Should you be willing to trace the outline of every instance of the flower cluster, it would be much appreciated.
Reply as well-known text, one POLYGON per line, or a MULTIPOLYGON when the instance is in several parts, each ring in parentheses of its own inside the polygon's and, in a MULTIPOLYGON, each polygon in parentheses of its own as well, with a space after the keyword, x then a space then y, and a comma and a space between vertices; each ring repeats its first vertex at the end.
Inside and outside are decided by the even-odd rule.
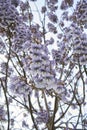
POLYGON ((55 62, 55 64, 67 65, 67 63, 69 59, 67 47, 65 43, 63 42, 59 42, 58 49, 59 50, 54 50, 53 48, 52 52, 52 56, 55 62), (63 50, 63 51, 62 52, 62 50, 63 50))
POLYGON ((73 59, 71 60, 75 62, 75 63, 79 63, 78 62, 82 65, 83 65, 87 64, 87 34, 82 31, 81 28, 78 27, 77 24, 71 24, 71 27, 70 28, 65 30, 65 32, 67 35, 66 36, 66 40, 67 38, 70 44, 69 45, 71 46, 72 56, 73 59))
POLYGON ((27 48, 28 46, 29 48, 29 43, 30 43, 31 39, 31 34, 29 30, 29 27, 25 24, 21 24, 18 26, 17 27, 15 30, 15 33, 13 39, 13 45, 12 46, 13 50, 15 50, 17 52, 24 50, 25 46, 28 44, 27 48), (30 41, 28 42, 26 41, 30 41), (24 48, 23 49, 23 47, 24 47, 24 48))
POLYGON ((32 76, 33 75, 35 83, 36 83, 36 87, 41 88, 45 88, 49 86, 50 86, 51 89, 51 86, 49 85, 51 85, 54 79, 55 73, 51 66, 51 61, 49 60, 48 53, 47 47, 44 47, 46 46, 40 44, 32 43, 30 52, 31 54, 32 62, 30 66, 31 72, 32 76))
POLYGON ((76 60, 74 61, 78 61, 78 59, 81 65, 86 65, 87 63, 87 35, 84 33, 83 33, 80 38, 76 38, 75 41, 75 43, 77 43, 77 45, 75 44, 73 47, 74 51, 73 49, 73 55, 75 56, 72 58, 76 60))
POLYGON ((30 29, 31 35, 32 33, 31 39, 32 37, 32 42, 39 43, 43 42, 42 41, 42 31, 41 33, 39 24, 35 24, 35 26, 33 23, 30 29))
POLYGON ((82 4, 81 2, 78 2, 76 9, 74 12, 72 16, 73 21, 77 22, 79 25, 85 25, 83 26, 87 28, 87 1, 85 0, 83 0, 82 4))
POLYGON ((6 112, 3 107, 4 106, 0 106, 0 121, 5 121, 6 120, 6 116, 5 118, 6 115, 6 112))
POLYGON ((39 112, 38 111, 36 119, 37 123, 47 123, 49 119, 49 116, 47 111, 44 110, 39 112))
POLYGON ((19 23, 20 19, 19 20, 19 15, 17 10, 13 4, 12 5, 10 0, 1 0, 0 3, 0 30, 4 30, 7 31, 7 27, 11 29, 15 29, 14 28, 16 25, 17 24, 19 23))
POLYGON ((26 84, 27 81, 24 80, 26 79, 21 78, 18 76, 13 75, 15 76, 11 77, 10 82, 10 90, 15 94, 23 95, 24 96, 28 95, 31 91, 30 87, 27 82, 26 84))
POLYGON ((63 82, 61 80, 60 83, 58 78, 56 78, 55 66, 54 63, 55 63, 54 60, 50 60, 50 57, 48 56, 49 52, 46 45, 36 44, 38 43, 32 43, 31 45, 30 54, 32 61, 31 59, 30 67, 30 71, 29 71, 31 74, 33 79, 32 80, 34 81, 35 85, 36 88, 43 89, 45 88, 47 90, 52 90, 58 94, 61 95, 62 91, 64 95, 67 92, 65 92, 66 90, 64 89, 65 87, 63 82))
POLYGON ((3 77, 4 76, 6 75, 6 68, 7 70, 8 68, 8 72, 7 76, 9 77, 13 71, 11 67, 10 66, 7 68, 7 63, 6 62, 2 62, 0 65, 0 69, 3 77))

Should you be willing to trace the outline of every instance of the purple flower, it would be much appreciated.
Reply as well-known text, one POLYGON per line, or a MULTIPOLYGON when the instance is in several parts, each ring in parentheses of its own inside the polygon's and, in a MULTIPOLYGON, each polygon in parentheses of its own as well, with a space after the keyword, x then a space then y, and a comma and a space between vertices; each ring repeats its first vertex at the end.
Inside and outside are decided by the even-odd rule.
POLYGON ((35 50, 39 50, 43 47, 42 46, 41 44, 36 44, 32 43, 31 46, 32 49, 35 50))
POLYGON ((47 123, 49 118, 49 116, 47 112, 47 111, 44 110, 39 112, 38 111, 36 119, 37 123, 47 123))
POLYGON ((19 5, 20 1, 21 0, 11 0, 11 4, 15 6, 16 7, 19 5))
POLYGON ((42 13, 45 13, 47 10, 45 6, 43 6, 41 10, 42 13))
POLYGON ((19 24, 20 20, 20 18, 18 12, 15 7, 11 4, 10 0, 8 0, 6 1, 1 2, 0 0, 0 21, 1 25, 0 23, 0 28, 4 28, 5 30, 9 25, 9 29, 10 28, 13 30, 16 25, 19 24))
POLYGON ((22 127, 24 127, 29 128, 29 127, 25 120, 23 120, 22 123, 22 127))
POLYGON ((6 116, 6 112, 3 107, 4 106, 0 106, 0 120, 1 120, 5 121, 6 119, 5 114, 6 116))
POLYGON ((23 11, 27 10, 29 7, 28 2, 25 2, 25 4, 22 0, 20 3, 20 9, 23 11))
POLYGON ((57 29, 56 28, 52 23, 48 23, 48 25, 47 25, 50 32, 57 33, 57 29))
POLYGON ((48 45, 52 45, 54 42, 54 40, 51 36, 50 40, 47 40, 46 43, 48 45))
POLYGON ((48 1, 52 4, 57 4, 58 0, 50 0, 48 1))
POLYGON ((48 17, 51 22, 56 23, 58 22, 57 14, 56 16, 54 13, 50 12, 49 14, 48 12, 48 17))
POLYGON ((76 9, 73 14, 72 17, 73 21, 76 21, 78 18, 78 24, 81 24, 84 28, 87 23, 87 1, 83 0, 83 2, 81 4, 80 0, 76 6, 76 9))
POLYGON ((18 28, 15 29, 15 34, 13 38, 12 48, 16 51, 16 52, 25 50, 27 44, 27 49, 31 48, 30 47, 31 37, 31 33, 29 31, 29 27, 28 26, 24 24, 19 24, 21 25, 16 27, 18 28))
POLYGON ((65 1, 66 0, 63 0, 61 4, 61 7, 59 7, 63 10, 67 9, 68 7, 68 6, 65 1))
POLYGON ((14 94, 17 94, 25 96, 29 94, 31 90, 30 87, 27 82, 23 79, 17 76, 14 76, 10 78, 10 87, 9 87, 11 92, 14 92, 14 94))
POLYGON ((30 21, 34 20, 33 19, 33 14, 31 13, 29 13, 27 14, 30 21))

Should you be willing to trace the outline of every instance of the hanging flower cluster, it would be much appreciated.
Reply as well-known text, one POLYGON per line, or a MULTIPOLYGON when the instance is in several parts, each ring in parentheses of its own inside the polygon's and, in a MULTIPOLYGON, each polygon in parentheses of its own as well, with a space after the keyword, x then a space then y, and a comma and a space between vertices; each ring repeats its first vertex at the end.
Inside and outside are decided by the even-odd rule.
POLYGON ((23 47, 28 47, 30 42, 31 42, 31 33, 30 33, 29 27, 26 24, 20 24, 19 26, 16 27, 16 29, 15 29, 15 33, 13 38, 13 42, 12 42, 13 44, 12 45, 12 49, 15 50, 16 52, 19 52, 25 49, 23 47), (28 46, 26 46, 28 44, 28 46), (26 42, 29 41, 29 42, 26 42), (26 43, 28 43, 26 44, 26 43), (26 44, 26 45, 25 44, 26 44))
POLYGON ((50 88, 50 90, 53 86, 51 85, 55 84, 55 72, 52 68, 52 64, 47 55, 48 55, 48 51, 46 46, 44 45, 39 44, 35 43, 32 43, 30 51, 31 56, 32 60, 32 62, 30 66, 31 74, 33 75, 35 83, 37 88, 50 88))
POLYGON ((68 61, 69 61, 68 50, 66 44, 66 42, 59 42, 58 46, 58 50, 54 50, 53 48, 52 52, 52 55, 55 62, 55 64, 67 65, 68 61), (62 50, 63 50, 63 51, 62 52, 62 50))
POLYGON ((0 30, 5 31, 3 30, 7 31, 7 27, 11 29, 15 29, 13 28, 17 25, 16 24, 20 23, 18 22, 20 21, 18 12, 13 4, 12 5, 10 0, 1 0, 0 3, 0 30))
POLYGON ((26 82, 24 78, 23 80, 22 76, 21 79, 19 76, 15 76, 15 75, 11 77, 10 82, 10 88, 13 93, 13 94, 17 94, 22 95, 26 97, 26 95, 28 95, 31 91, 31 90, 28 83, 27 84, 27 80, 26 82))
POLYGON ((49 119, 49 116, 47 111, 43 110, 37 113, 36 122, 40 124, 43 123, 47 123, 49 119))
POLYGON ((73 17, 69 19, 73 19, 73 21, 78 23, 78 24, 83 26, 83 24, 86 29, 87 27, 87 0, 83 0, 81 4, 81 2, 78 2, 76 9, 73 14, 72 16, 73 17))
MULTIPOLYGON (((87 64, 87 34, 82 31, 81 28, 79 28, 77 24, 71 24, 71 27, 68 29, 69 28, 65 29, 65 33, 67 34, 66 37, 67 41, 68 39, 69 45, 70 47, 71 45, 71 50, 69 50, 73 53, 71 53, 72 57, 71 55, 72 58, 70 59, 76 63, 78 63, 78 62, 82 65, 83 65, 87 64)), ((67 45, 68 47, 68 44, 67 45)))
POLYGON ((87 36, 84 32, 79 39, 78 37, 76 38, 75 39, 75 44, 73 46, 73 59, 76 63, 79 59, 79 63, 82 65, 86 65, 87 63, 87 36))
POLYGON ((3 106, 0 106, 0 121, 6 121, 6 111, 5 111, 3 106))
POLYGON ((28 2, 29 1, 22 2, 24 1, 20 1, 20 10, 21 14, 20 12, 21 16, 21 17, 23 21, 28 23, 30 20, 30 24, 33 19, 33 16, 32 11, 29 11, 30 6, 28 2))

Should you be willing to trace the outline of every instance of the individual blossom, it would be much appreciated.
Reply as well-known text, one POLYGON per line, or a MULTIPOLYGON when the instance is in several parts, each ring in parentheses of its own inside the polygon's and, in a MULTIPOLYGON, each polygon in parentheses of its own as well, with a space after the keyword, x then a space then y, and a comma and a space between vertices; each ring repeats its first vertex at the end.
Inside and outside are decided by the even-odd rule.
POLYGON ((61 28, 62 27, 63 28, 65 24, 64 25, 64 21, 60 20, 59 24, 61 28))
POLYGON ((46 3, 48 4, 47 5, 50 11, 54 12, 59 8, 57 7, 59 6, 55 5, 56 3, 55 4, 53 2, 55 2, 54 0, 51 4, 51 2, 46 3))
POLYGON ((44 13, 47 11, 46 6, 44 6, 41 8, 41 12, 44 13))
POLYGON ((37 113, 36 122, 40 124, 41 123, 47 123, 49 118, 48 112, 44 110, 41 111, 37 113))
POLYGON ((11 4, 15 6, 16 7, 19 5, 20 1, 21 0, 11 0, 11 4))
POLYGON ((29 127, 25 120, 23 120, 22 123, 22 127, 25 128, 29 128, 29 127))
POLYGON ((32 43, 31 46, 30 51, 30 55, 32 58, 33 59, 39 58, 39 56, 40 56, 42 52, 41 53, 42 49, 42 45, 40 44, 32 43))
POLYGON ((64 34, 60 33, 57 35, 58 39, 60 39, 64 36, 62 35, 64 34))
POLYGON ((5 48, 4 50, 5 46, 5 45, 2 39, 0 39, 0 52, 2 55, 5 51, 5 48))
POLYGON ((36 76, 36 75, 40 74, 40 70, 39 70, 41 66, 41 63, 37 64, 37 62, 35 65, 35 61, 34 63, 31 63, 30 66, 30 73, 32 73, 32 76, 36 76))
POLYGON ((62 19, 64 20, 68 20, 68 11, 64 12, 62 14, 62 19))
POLYGON ((9 77, 13 71, 14 70, 10 67, 7 67, 7 63, 6 62, 2 62, 0 65, 0 67, 2 75, 6 76, 6 69, 7 71, 7 76, 9 77))
MULTIPOLYGON (((28 41, 23 41, 25 42, 21 45, 24 50, 27 50, 26 54, 30 48, 31 44, 29 40, 25 39, 28 41)), ((26 37, 27 37, 27 36, 26 35, 26 37)))
POLYGON ((48 15, 49 20, 53 23, 57 23, 58 22, 58 18, 57 15, 51 12, 49 12, 48 15))
POLYGON ((50 32, 53 32, 54 34, 57 33, 57 29, 52 23, 48 23, 48 25, 47 25, 50 32))
POLYGON ((64 10, 68 9, 68 7, 72 7, 74 2, 73 0, 63 0, 61 3, 61 9, 64 10))
POLYGON ((34 43, 36 44, 33 43, 31 44, 32 52, 35 50, 36 51, 40 51, 38 50, 42 49, 42 45, 40 44, 38 44, 34 43))
POLYGON ((52 45, 54 42, 54 40, 51 36, 50 40, 46 40, 46 45, 52 45))
POLYGON ((57 4, 58 2, 58 0, 47 0, 52 4, 57 4))
POLYGON ((30 11, 30 13, 28 13, 28 17, 31 22, 33 19, 33 15, 30 11))
POLYGON ((73 5, 74 1, 75 0, 65 0, 65 3, 69 6, 71 7, 73 5))
POLYGON ((14 125, 15 120, 12 118, 10 119, 11 125, 11 126, 15 126, 14 125))
POLYGON ((29 4, 30 3, 26 2, 21 1, 20 4, 20 10, 24 12, 25 11, 29 8, 29 4))
POLYGON ((67 2, 66 4, 65 0, 63 0, 61 3, 60 9, 61 7, 62 10, 66 10, 68 7, 67 2))
POLYGON ((50 73, 45 73, 47 74, 43 76, 43 80, 46 85, 46 89, 48 89, 48 90, 53 88, 54 84, 56 83, 55 80, 54 75, 50 73), (52 87, 52 85, 53 85, 53 86, 52 87))
POLYGON ((6 121, 6 117, 4 116, 6 116, 6 112, 3 107, 4 106, 0 106, 0 121, 6 121))
POLYGON ((35 75, 37 76, 34 77, 35 87, 41 89, 45 89, 46 88, 46 84, 45 84, 42 76, 35 75))

